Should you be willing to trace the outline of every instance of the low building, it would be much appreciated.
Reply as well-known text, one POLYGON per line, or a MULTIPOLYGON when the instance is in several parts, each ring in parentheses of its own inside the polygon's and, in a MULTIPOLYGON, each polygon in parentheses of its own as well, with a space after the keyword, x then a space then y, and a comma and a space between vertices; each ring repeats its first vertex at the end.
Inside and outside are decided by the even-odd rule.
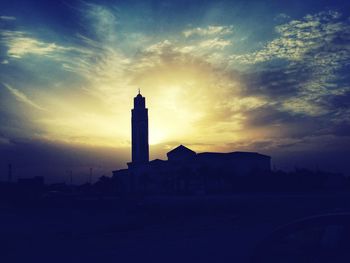
POLYGON ((271 157, 253 152, 239 152, 221 153, 211 152, 197 153, 182 145, 181 145, 167 153, 168 160, 164 160, 156 159, 145 164, 129 166, 128 169, 113 171, 113 177, 117 184, 118 191, 123 192, 165 193, 212 192, 218 192, 227 190, 234 180, 231 178, 236 177, 263 174, 270 172, 271 157))

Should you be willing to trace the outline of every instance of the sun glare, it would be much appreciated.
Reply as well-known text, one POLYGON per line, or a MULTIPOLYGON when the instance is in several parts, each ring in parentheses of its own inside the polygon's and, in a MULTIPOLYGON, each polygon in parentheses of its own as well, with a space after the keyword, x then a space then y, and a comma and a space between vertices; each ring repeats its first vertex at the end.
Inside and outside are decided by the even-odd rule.
POLYGON ((160 129, 157 129, 157 128, 149 131, 149 144, 151 145, 155 145, 163 142, 166 138, 166 136, 164 132, 160 129))

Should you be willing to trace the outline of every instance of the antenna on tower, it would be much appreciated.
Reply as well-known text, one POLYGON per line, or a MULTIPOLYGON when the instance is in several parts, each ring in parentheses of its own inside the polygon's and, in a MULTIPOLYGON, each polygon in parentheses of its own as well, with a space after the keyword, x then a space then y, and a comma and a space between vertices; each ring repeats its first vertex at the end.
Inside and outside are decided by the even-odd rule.
POLYGON ((138 88, 138 94, 140 94, 140 88, 138 88))

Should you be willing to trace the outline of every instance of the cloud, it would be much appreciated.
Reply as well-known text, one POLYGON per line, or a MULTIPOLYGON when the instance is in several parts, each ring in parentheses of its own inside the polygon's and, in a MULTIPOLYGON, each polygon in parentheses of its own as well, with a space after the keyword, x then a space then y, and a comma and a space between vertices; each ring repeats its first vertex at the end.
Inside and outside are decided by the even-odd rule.
MULTIPOLYGON (((338 14, 332 12, 316 14, 281 24, 276 29, 277 37, 258 50, 244 54, 234 54, 231 50, 242 49, 232 36, 233 26, 214 26, 193 28, 150 37, 141 44, 124 47, 121 43, 131 42, 129 37, 134 33, 133 43, 142 38, 144 34, 131 32, 122 27, 125 21, 118 21, 118 10, 93 4, 83 4, 81 11, 84 33, 74 35, 74 44, 51 43, 43 37, 37 38, 27 32, 15 31, 6 37, 11 57, 24 58, 28 54, 36 54, 59 63, 67 75, 79 76, 82 81, 71 85, 63 79, 60 87, 67 85, 66 92, 70 94, 75 89, 76 96, 61 96, 53 92, 55 84, 48 83, 45 105, 48 109, 59 108, 65 111, 35 117, 35 123, 41 128, 40 138, 52 138, 60 141, 120 147, 129 145, 129 112, 132 98, 140 87, 150 109, 150 131, 151 141, 167 144, 172 141, 200 145, 204 143, 208 150, 253 149, 259 147, 269 149, 300 144, 308 136, 318 136, 335 133, 335 129, 326 129, 327 126, 337 124, 339 135, 346 128, 345 109, 339 109, 339 101, 331 98, 341 98, 345 106, 348 81, 339 82, 337 71, 343 69, 348 60, 348 46, 347 25, 338 14), (47 101, 53 101, 49 107, 47 101)), ((17 93, 17 99, 30 100, 23 94, 17 93)))
POLYGON ((36 110, 46 111, 46 109, 42 107, 29 98, 22 92, 17 89, 14 88, 7 84, 3 83, 2 83, 11 93, 17 100, 26 104, 32 107, 33 108, 38 109, 36 110))
POLYGON ((7 54, 11 57, 16 58, 21 58, 26 55, 31 54, 46 56, 50 57, 55 55, 55 54, 67 51, 72 50, 71 48, 61 46, 54 43, 50 43, 44 42, 29 36, 27 33, 19 31, 11 31, 5 30, 0 33, 2 37, 2 41, 8 48, 7 54))
POLYGON ((199 44, 199 47, 204 48, 211 48, 209 49, 215 48, 222 49, 226 47, 231 45, 232 43, 231 41, 227 40, 220 39, 218 38, 213 38, 215 39, 210 39, 203 41, 199 44))
POLYGON ((87 23, 87 28, 92 34, 96 36, 100 39, 105 41, 109 41, 109 42, 117 40, 116 27, 118 23, 116 14, 118 9, 108 8, 108 7, 92 3, 82 2, 82 6, 80 9, 82 16, 87 23))
MULTIPOLYGON (((32 56, 36 56, 37 63, 44 60, 42 58, 49 59, 52 64, 65 71, 75 73, 87 78, 91 78, 93 73, 94 74, 101 72, 101 67, 102 63, 107 62, 102 58, 106 55, 112 57, 116 52, 107 47, 101 45, 97 42, 88 38, 78 34, 76 43, 67 45, 50 42, 33 37, 30 32, 3 30, 0 34, 2 37, 1 41, 7 49, 7 53, 8 57, 20 60, 21 63, 31 62, 32 56), (95 64, 101 60, 101 64, 96 69, 95 64), (96 72, 91 72, 92 69, 96 72)), ((5 59, 0 64, 8 64, 9 60, 5 59)))
POLYGON ((144 51, 147 53, 149 52, 150 53, 161 54, 167 50, 173 49, 174 47, 173 43, 166 39, 162 41, 151 45, 148 47, 146 47, 144 51))
POLYGON ((342 115, 336 104, 331 105, 327 102, 333 97, 341 96, 349 91, 348 81, 340 81, 343 76, 342 72, 349 65, 350 57, 350 23, 342 18, 341 13, 330 11, 306 16, 300 20, 294 20, 276 27, 276 31, 280 36, 267 43, 263 49, 243 55, 235 55, 231 57, 235 62, 249 65, 255 69, 254 73, 245 75, 250 92, 260 94, 264 93, 272 99, 278 100, 280 109, 293 114, 303 114, 311 116, 325 116, 335 111, 342 115))
POLYGON ((0 146, 1 144, 6 145, 10 145, 11 144, 11 140, 8 138, 4 137, 0 135, 0 146))
POLYGON ((201 40, 191 41, 191 43, 183 43, 179 41, 171 41, 167 39, 161 41, 153 44, 143 49, 138 55, 137 59, 137 63, 131 62, 131 64, 134 64, 137 68, 150 67, 157 65, 163 61, 182 60, 190 57, 199 61, 211 64, 220 65, 225 59, 224 49, 232 45, 232 41, 218 38, 210 38, 205 40, 201 40))
POLYGON ((349 32, 350 28, 348 23, 340 21, 341 14, 334 11, 327 12, 323 12, 313 15, 308 15, 300 20, 293 20, 287 23, 280 25, 275 28, 280 37, 277 38, 267 43, 263 49, 248 54, 238 55, 234 55, 231 57, 234 61, 245 64, 253 64, 268 61, 274 59, 286 59, 292 61, 299 61, 311 51, 330 44, 334 39, 334 37, 346 32, 349 32))
MULTIPOLYGON (((85 76, 90 82, 89 92, 93 93, 107 103, 111 105, 122 97, 124 102, 133 94, 132 90, 139 86, 148 93, 148 98, 160 96, 167 104, 157 115, 161 116, 172 111, 172 101, 177 102, 183 113, 177 107, 177 114, 183 119, 187 119, 190 126, 183 125, 184 134, 177 133, 178 138, 185 140, 185 134, 196 134, 195 130, 205 128, 208 136, 203 135, 195 139, 196 143, 204 140, 216 146, 214 138, 225 138, 232 141, 248 142, 257 136, 265 137, 267 141, 286 136, 285 140, 278 139, 278 143, 274 143, 269 147, 281 147, 285 145, 298 144, 301 138, 308 136, 318 130, 327 133, 326 124, 319 118, 329 118, 331 123, 335 123, 332 113, 337 112, 340 122, 345 114, 335 106, 327 105, 324 101, 332 96, 341 96, 346 93, 347 87, 336 85, 337 79, 336 70, 344 66, 337 49, 344 51, 345 35, 339 38, 339 34, 347 27, 344 21, 339 26, 339 16, 331 12, 312 15, 297 21, 283 24, 276 29, 280 36, 270 41, 271 45, 261 50, 261 54, 256 57, 266 57, 258 62, 248 63, 253 67, 241 72, 231 69, 224 69, 221 63, 228 60, 227 51, 222 51, 225 47, 232 45, 230 41, 215 36, 219 31, 212 30, 211 34, 194 32, 193 35, 212 36, 208 39, 194 39, 183 42, 178 39, 163 39, 140 50, 133 56, 127 56, 108 45, 102 40, 93 40, 86 37, 81 37, 92 54, 79 57, 83 61, 78 67, 74 64, 70 65, 71 70, 85 76), (337 41, 335 53, 328 50, 328 41, 319 41, 318 37, 326 38, 325 34, 320 36, 314 32, 325 31, 331 41, 337 41), (301 129, 295 120, 305 118, 304 126, 317 120, 318 124, 309 129, 301 129), (168 97, 162 89, 168 87, 172 91, 186 89, 186 92, 177 92, 168 97), (185 115, 194 107, 198 115, 189 120, 185 115), (202 94, 191 101, 195 89, 202 94), (282 63, 273 64, 275 60, 286 60, 282 63), (281 52, 280 45, 286 45, 281 52), (265 114, 259 117, 258 112, 265 114), (254 68, 258 63, 262 65, 254 68), (197 78, 203 80, 198 83, 197 78)), ((163 126, 173 126, 164 119, 163 126)), ((246 55, 253 58, 258 52, 246 55)), ((173 123, 182 123, 176 118, 173 123)), ((164 132, 171 137, 170 131, 164 132)))
POLYGON ((290 17, 290 16, 284 13, 280 13, 274 17, 274 20, 277 21, 284 21, 291 18, 290 17))
MULTIPOLYGON (((51 24, 46 25, 44 30, 36 30, 26 24, 12 30, 7 27, 1 33, 1 80, 9 84, 0 96, 1 113, 0 146, 5 147, 16 146, 23 155, 19 158, 30 156, 39 164, 67 158, 67 165, 74 165, 81 153, 74 152, 70 155, 59 156, 62 150, 33 154, 33 149, 26 144, 18 145, 15 139, 32 137, 36 140, 69 145, 94 145, 88 151, 88 161, 80 165, 90 165, 104 154, 114 170, 116 162, 125 163, 129 158, 130 136, 130 109, 138 87, 146 98, 150 121, 150 142, 159 144, 151 146, 151 152, 154 157, 162 156, 168 147, 184 143, 199 151, 223 151, 244 150, 271 153, 320 148, 324 149, 348 147, 350 116, 348 104, 350 96, 348 72, 349 68, 349 22, 339 13, 331 11, 308 15, 294 20, 282 13, 253 29, 247 24, 201 26, 190 28, 176 21, 172 24, 169 17, 161 18, 165 23, 159 24, 149 11, 127 10, 80 1, 78 17, 71 29, 77 33, 70 34, 71 30, 57 31, 57 27, 50 31, 51 24), (275 34, 263 45, 257 45, 262 35, 253 31, 275 29, 275 34), (101 145, 114 147, 113 151, 101 150, 101 154, 96 152, 96 147, 101 145), (124 149, 117 155, 115 149, 124 149), (278 26, 269 29, 270 23, 278 26), (14 103, 10 96, 21 103, 14 103), (338 140, 337 147, 331 144, 338 140)), ((211 16, 203 20, 214 21, 211 16)), ((42 145, 44 151, 48 145, 42 145)))
POLYGON ((12 16, 0 16, 0 20, 11 21, 17 20, 16 19, 16 17, 12 16))
POLYGON ((185 37, 188 38, 188 37, 196 35, 201 36, 223 35, 233 34, 233 26, 231 25, 229 26, 209 26, 204 28, 200 27, 193 28, 186 30, 182 32, 185 37))

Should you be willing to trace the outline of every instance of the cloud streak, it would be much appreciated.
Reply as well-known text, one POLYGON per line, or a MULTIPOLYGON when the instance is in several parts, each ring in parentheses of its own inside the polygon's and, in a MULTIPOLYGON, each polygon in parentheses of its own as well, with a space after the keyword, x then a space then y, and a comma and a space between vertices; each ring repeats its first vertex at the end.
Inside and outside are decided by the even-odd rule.
POLYGON ((193 36, 215 36, 232 34, 233 32, 233 27, 232 25, 228 26, 219 26, 209 25, 209 26, 202 28, 204 27, 199 27, 188 29, 182 32, 185 37, 187 38, 193 36))
POLYGON ((26 95, 22 92, 17 89, 16 89, 5 83, 2 83, 6 88, 18 101, 23 103, 35 109, 42 111, 46 111, 46 109, 42 107, 31 99, 26 95))
POLYGON ((0 20, 8 21, 12 21, 16 20, 16 17, 12 16, 6 16, 2 15, 1 17, 0 15, 0 20))
POLYGON ((9 30, 0 32, 2 37, 2 41, 8 48, 7 54, 10 57, 19 59, 31 54, 45 56, 50 57, 54 57, 58 53, 64 52, 72 50, 72 48, 66 47, 61 46, 54 43, 50 43, 44 42, 34 38, 28 36, 25 32, 17 31, 7 31, 9 30))

